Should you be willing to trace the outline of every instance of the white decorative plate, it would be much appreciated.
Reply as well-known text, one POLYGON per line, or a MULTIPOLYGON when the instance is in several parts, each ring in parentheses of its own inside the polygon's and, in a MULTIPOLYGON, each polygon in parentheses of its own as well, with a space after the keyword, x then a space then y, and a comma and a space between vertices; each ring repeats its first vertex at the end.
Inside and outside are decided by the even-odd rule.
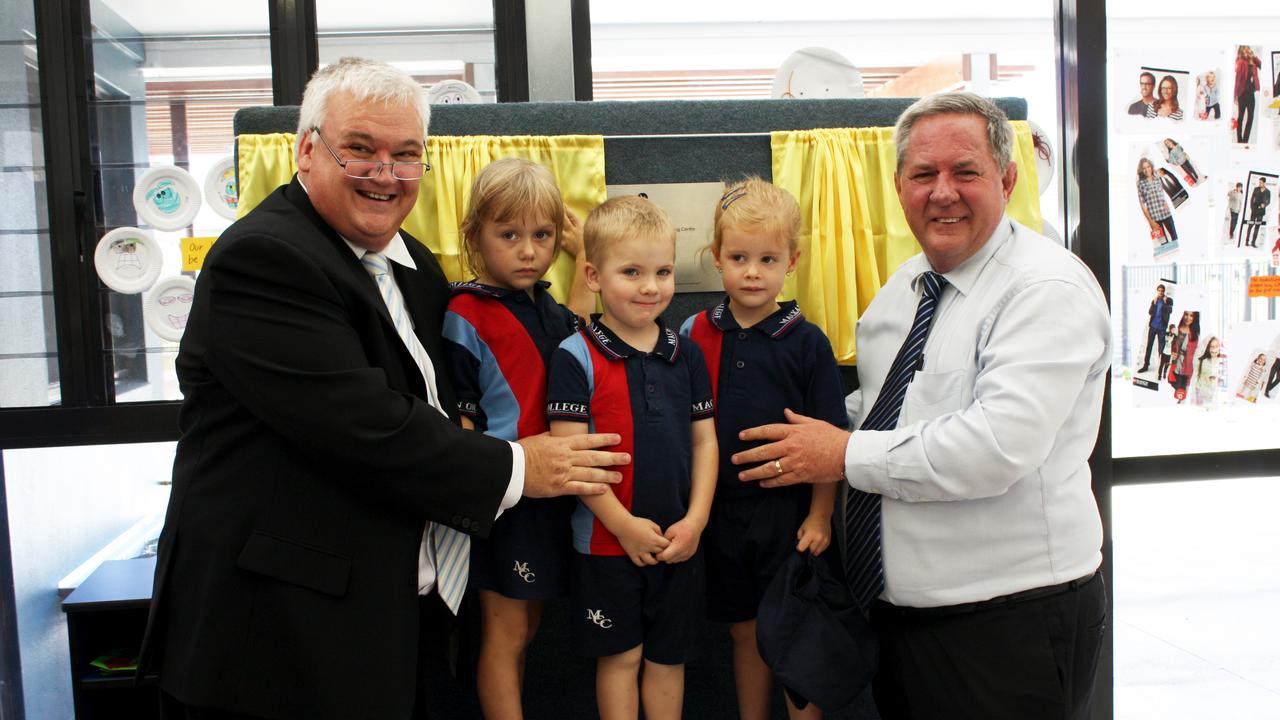
POLYGON ((138 180, 133 193, 133 204, 138 214, 148 225, 157 230, 170 231, 178 230, 190 224, 198 212, 201 202, 200 188, 191 174, 177 166, 151 168, 138 180))
POLYGON ((1055 150, 1050 136, 1038 125, 1032 121, 1028 120, 1028 124, 1036 141, 1035 154, 1039 194, 1044 195, 1052 180, 1055 164, 1055 150))
POLYGON ((827 48, 811 47, 793 52, 779 68, 773 79, 771 97, 778 98, 811 99, 816 98, 863 98, 864 92, 862 76, 854 64, 835 51, 827 48))
POLYGON ((204 199, 215 212, 226 219, 235 220, 238 201, 238 190, 235 171, 234 161, 231 156, 226 156, 211 167, 206 175, 204 185, 204 199))
POLYGON ((184 332, 191 309, 195 286, 195 282, 192 278, 184 276, 172 276, 162 280, 154 286, 144 302, 144 315, 148 324, 155 333, 163 339, 176 342, 180 340, 184 332))
POLYGON ((154 284, 162 268, 163 255, 159 245, 148 232, 132 227, 121 227, 106 233, 97 244, 94 255, 95 269, 105 285, 116 292, 124 294, 135 294, 146 290, 154 284))
POLYGON ((433 84, 427 91, 429 104, 472 104, 481 102, 481 96, 475 88, 466 82, 454 79, 445 79, 433 84))

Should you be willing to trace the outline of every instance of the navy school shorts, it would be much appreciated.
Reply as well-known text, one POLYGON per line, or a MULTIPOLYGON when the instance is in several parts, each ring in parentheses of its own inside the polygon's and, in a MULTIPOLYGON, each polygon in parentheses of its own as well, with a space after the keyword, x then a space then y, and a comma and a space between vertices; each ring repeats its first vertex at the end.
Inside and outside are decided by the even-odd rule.
POLYGON ((573 551, 570 517, 578 501, 574 497, 539 499, 525 498, 499 516, 488 538, 472 538, 470 583, 476 588, 494 591, 508 598, 526 600, 546 600, 568 596, 573 551))
POLYGON ((702 554, 700 550, 685 562, 641 567, 634 565, 627 556, 594 556, 575 553, 571 613, 571 632, 575 650, 588 657, 601 657, 619 654, 643 644, 643 657, 652 662, 669 665, 683 664, 691 655, 704 627, 704 574, 702 554))

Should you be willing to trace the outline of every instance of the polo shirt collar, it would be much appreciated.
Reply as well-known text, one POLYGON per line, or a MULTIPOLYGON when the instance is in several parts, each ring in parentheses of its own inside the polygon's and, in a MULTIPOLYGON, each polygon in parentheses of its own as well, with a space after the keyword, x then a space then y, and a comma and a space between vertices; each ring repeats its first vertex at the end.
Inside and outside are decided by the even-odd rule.
MULTIPOLYGON (((750 328, 761 332, 775 339, 782 337, 793 328, 799 325, 804 318, 795 300, 780 303, 779 309, 750 328)), ((729 300, 727 296, 722 302, 710 310, 709 317, 711 323, 721 331, 729 331, 741 329, 729 306, 729 300)))
MULTIPOLYGON (((517 289, 504 288, 486 284, 471 279, 471 281, 457 282, 452 284, 454 293, 466 293, 499 299, 505 298, 511 295, 524 292, 517 289)), ((534 295, 544 292, 551 286, 550 282, 543 280, 538 280, 534 287, 534 295)))
MULTIPOLYGON (((632 347, 621 339, 609 328, 600 321, 601 314, 592 314, 590 325, 586 329, 587 338, 604 354, 613 359, 621 359, 646 353, 632 347)), ((680 346, 680 335, 666 326, 659 317, 656 321, 659 328, 659 338, 651 354, 661 357, 669 362, 674 363, 679 354, 680 346)))
MULTIPOLYGON (((985 266, 1001 247, 1012 238, 1015 232, 1013 221, 1006 214, 988 239, 978 251, 960 265, 942 276, 962 295, 968 295, 976 285, 985 266)), ((922 254, 917 257, 913 268, 912 287, 916 290, 920 289, 921 276, 932 269, 926 257, 922 254)))

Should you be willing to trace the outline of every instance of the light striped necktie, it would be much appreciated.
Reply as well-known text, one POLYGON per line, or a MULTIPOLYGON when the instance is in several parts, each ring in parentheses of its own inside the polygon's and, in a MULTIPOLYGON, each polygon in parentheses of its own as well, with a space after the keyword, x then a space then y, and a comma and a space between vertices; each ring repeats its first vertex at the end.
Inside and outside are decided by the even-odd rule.
MULTIPOLYGON (((408 313, 400 290, 390 273, 388 259, 380 253, 367 251, 360 262, 374 279, 398 333, 423 375, 430 403, 444 415, 436 392, 434 367, 425 349, 413 331, 413 323, 408 313)), ((434 552, 435 587, 437 592, 456 615, 464 594, 469 573, 470 540, 467 535, 440 523, 429 523, 427 529, 434 552)))
MULTIPOLYGON (((871 602, 884 590, 884 580, 881 536, 881 496, 848 487, 845 504, 845 564, 846 576, 852 595, 864 612, 870 609, 871 602)), ((923 361, 923 351, 938 301, 948 281, 941 275, 930 271, 922 274, 923 293, 912 325, 893 362, 874 404, 861 426, 860 430, 890 430, 897 426, 907 388, 923 361)))

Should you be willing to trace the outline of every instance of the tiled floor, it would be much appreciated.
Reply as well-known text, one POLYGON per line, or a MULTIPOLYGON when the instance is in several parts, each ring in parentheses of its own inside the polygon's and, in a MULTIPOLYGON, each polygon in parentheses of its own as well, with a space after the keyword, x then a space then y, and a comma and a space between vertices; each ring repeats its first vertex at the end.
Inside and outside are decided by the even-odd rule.
POLYGON ((1280 719, 1280 522, 1280 477, 1256 479, 1177 483, 1118 487, 1113 492, 1113 532, 1115 576, 1115 719, 1120 720, 1243 720, 1280 719))

